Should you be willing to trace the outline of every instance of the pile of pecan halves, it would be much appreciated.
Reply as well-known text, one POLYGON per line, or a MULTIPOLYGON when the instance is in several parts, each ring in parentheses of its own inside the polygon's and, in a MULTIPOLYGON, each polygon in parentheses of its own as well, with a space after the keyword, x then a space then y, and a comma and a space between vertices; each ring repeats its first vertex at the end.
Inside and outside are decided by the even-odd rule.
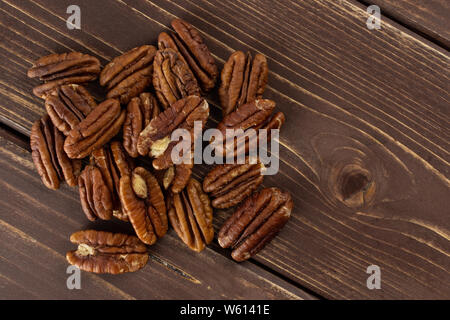
MULTIPOLYGON (((246 260, 258 252, 276 235, 289 219, 293 204, 290 194, 274 187, 258 189, 262 183, 264 166, 260 161, 250 161, 248 146, 238 149, 245 153, 245 163, 218 164, 207 174, 202 183, 191 177, 193 159, 177 165, 173 162, 171 154, 178 141, 171 141, 172 131, 185 128, 195 140, 194 122, 201 123, 203 128, 209 116, 209 105, 203 96, 215 88, 219 72, 214 59, 198 31, 187 22, 177 19, 172 21, 173 32, 159 34, 158 47, 147 45, 137 47, 115 58, 102 69, 99 60, 92 56, 77 52, 54 54, 40 58, 28 71, 28 77, 37 77, 44 82, 33 89, 35 95, 45 100, 46 114, 33 124, 30 140, 34 164, 44 184, 51 189, 58 189, 62 180, 71 186, 78 186, 82 209, 89 220, 116 218, 131 223, 136 235, 87 230, 75 232, 69 239, 79 248, 66 254, 67 261, 85 271, 113 274, 136 271, 148 262, 147 245, 151 245, 166 234, 170 224, 181 239, 191 250, 200 251, 214 239, 213 209, 237 207, 218 233, 218 243, 224 248, 232 248, 232 258, 237 261, 246 260), (106 99, 99 104, 82 84, 96 80, 106 89, 106 99), (151 165, 136 166, 138 157, 152 158, 151 165)), ((267 82, 268 70, 266 58, 260 54, 254 56, 238 51, 233 53, 225 64, 221 73, 219 95, 223 118, 216 128, 223 133, 228 129, 256 130, 265 129, 279 129, 284 122, 283 112, 273 113, 275 101, 261 98, 267 82)))

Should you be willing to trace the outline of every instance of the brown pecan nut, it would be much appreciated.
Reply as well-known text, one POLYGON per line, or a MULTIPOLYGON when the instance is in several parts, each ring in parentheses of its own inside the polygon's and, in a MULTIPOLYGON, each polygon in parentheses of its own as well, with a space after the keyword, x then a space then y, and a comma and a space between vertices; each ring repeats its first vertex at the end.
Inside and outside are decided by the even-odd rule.
POLYGON ((186 186, 192 174, 193 162, 186 164, 182 163, 182 164, 172 166, 167 169, 164 175, 163 179, 163 183, 164 189, 168 190, 170 188, 171 193, 178 193, 182 191, 186 186))
POLYGON ((120 180, 120 190, 119 194, 123 210, 127 215, 136 233, 140 240, 149 245, 153 244, 166 233, 168 229, 168 225, 166 209, 164 197, 161 189, 155 177, 148 171, 142 167, 138 167, 133 170, 132 174, 123 176, 120 180))
POLYGON ((144 46, 137 47, 113 59, 102 71, 100 75, 100 85, 106 87, 108 91, 107 98, 118 98, 122 104, 127 104, 131 98, 138 96, 142 92, 151 84, 153 71, 153 61, 156 51, 156 47, 149 45, 142 45, 144 46))
POLYGON ((58 86, 66 84, 82 83, 95 80, 100 72, 100 63, 98 59, 89 55, 76 52, 69 52, 71 53, 53 54, 38 59, 28 71, 28 77, 33 78, 38 77, 45 82, 45 83, 34 88, 33 93, 37 96, 45 99, 46 95, 52 90, 58 86))
POLYGON ((150 93, 142 93, 137 97, 132 98, 128 104, 126 116, 123 128, 123 145, 125 149, 131 157, 135 158, 139 155, 137 149, 137 141, 142 130, 149 124, 151 120, 155 118, 159 115, 160 111, 156 98, 150 93))
POLYGON ((58 189, 61 181, 66 181, 69 186, 77 186, 77 181, 82 165, 81 160, 75 160, 69 159, 64 151, 64 136, 52 123, 46 114, 41 119, 36 121, 32 126, 30 138, 30 142, 32 153, 32 158, 36 168, 45 186, 51 189, 58 189))
POLYGON ((137 237, 119 233, 115 233, 92 230, 84 230, 73 233, 70 238, 71 242, 78 245, 77 250, 67 252, 66 258, 69 263, 87 272, 117 274, 136 271, 145 266, 148 261, 147 247, 137 237))
POLYGON ((185 244, 191 249, 199 252, 204 249, 206 245, 212 241, 214 236, 214 231, 212 223, 213 217, 213 211, 210 205, 210 201, 208 197, 202 190, 200 182, 192 178, 188 182, 186 189, 179 193, 175 194, 171 193, 168 197, 167 204, 169 219, 173 228, 185 244))
POLYGON ((83 158, 87 156, 96 149, 100 148, 114 137, 120 130, 125 119, 126 110, 121 110, 119 101, 115 99, 109 99, 102 102, 90 112, 88 116, 84 119, 70 131, 64 143, 64 149, 70 158, 83 158))
POLYGON ((92 165, 87 165, 82 172, 78 180, 80 199, 83 211, 89 220, 93 221, 99 218, 103 220, 108 220, 112 218, 113 214, 113 201, 111 192, 100 169, 92 165))
POLYGON ((225 116, 232 112, 238 107, 242 105, 261 98, 266 86, 268 77, 268 70, 266 58, 261 54, 256 54, 253 60, 249 51, 246 55, 241 51, 235 51, 230 57, 223 67, 221 74, 221 84, 219 90, 219 96, 223 114, 225 116))
POLYGON ((262 173, 265 167, 262 163, 246 158, 245 164, 224 164, 215 166, 206 176, 203 182, 203 190, 208 193, 213 197, 212 206, 216 208, 222 209, 231 207, 237 205, 259 187, 263 181, 263 177, 262 173))
POLYGON ((90 93, 81 85, 73 84, 63 85, 58 87, 47 95, 45 102, 45 107, 50 118, 56 127, 67 136, 71 130, 93 110, 97 105, 90 93))
POLYGON ((153 167, 158 170, 169 168, 173 163, 171 156, 172 150, 180 141, 171 141, 171 134, 176 129, 184 129, 191 133, 191 144, 197 136, 194 136, 194 121, 200 121, 202 129, 209 115, 209 106, 205 99, 195 96, 189 96, 189 97, 179 100, 168 109, 161 113, 154 119, 148 125, 140 134, 138 141, 137 148, 140 155, 154 157, 153 167))
POLYGON ((293 205, 293 202, 289 193, 283 192, 277 188, 267 188, 255 193, 246 200, 223 225, 219 231, 218 240, 219 244, 224 248, 233 247, 232 258, 237 261, 242 261, 247 259, 259 252, 268 243, 274 238, 289 219, 293 205))
MULTIPOLYGON (((242 148, 247 147, 243 150, 248 150, 248 145, 252 137, 246 138, 247 129, 252 129, 257 130, 266 125, 270 122, 270 116, 275 106, 275 102, 267 99, 259 99, 243 105, 239 107, 234 111, 223 118, 223 120, 219 123, 217 128, 222 134, 222 138, 217 138, 212 142, 217 153, 222 156, 232 157, 236 155, 237 151, 241 152, 242 148), (234 135, 240 131, 237 130, 242 130, 245 134, 238 137, 234 135), (226 144, 227 139, 235 143, 226 144), (234 129, 228 131, 226 129, 234 129), (246 146, 242 145, 246 142, 246 146)), ((254 138, 257 138, 257 131, 255 131, 254 138)))
POLYGON ((164 109, 168 108, 179 99, 184 98, 190 95, 200 95, 200 90, 197 81, 186 63, 180 58, 181 56, 175 51, 169 48, 168 49, 158 50, 155 57, 154 62, 153 84, 156 94, 164 109))
POLYGON ((113 216, 121 220, 128 221, 127 215, 123 212, 119 197, 120 178, 125 175, 129 175, 134 167, 132 160, 127 156, 119 141, 113 141, 108 145, 93 151, 91 155, 91 164, 96 170, 86 167, 84 174, 79 186, 80 197, 83 210, 89 220, 94 220, 97 218, 108 220, 113 216), (101 201, 96 205, 96 199, 105 199, 101 201), (100 197, 95 197, 95 193, 103 195, 100 197), (93 190, 95 184, 98 188, 93 190))
POLYGON ((182 58, 188 65, 194 74, 203 91, 207 92, 214 88, 218 72, 218 71, 215 61, 200 34, 194 27, 185 21, 180 19, 174 19, 171 24, 176 33, 170 33, 170 34, 163 32, 158 36, 158 48, 163 49, 170 48, 175 50, 181 54, 182 58))

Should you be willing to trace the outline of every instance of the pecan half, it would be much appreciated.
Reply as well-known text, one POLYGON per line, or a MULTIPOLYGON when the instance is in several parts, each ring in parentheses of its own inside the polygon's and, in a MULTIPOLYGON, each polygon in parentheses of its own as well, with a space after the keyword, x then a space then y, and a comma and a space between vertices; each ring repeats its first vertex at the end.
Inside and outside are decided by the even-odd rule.
POLYGON ((113 138, 119 131, 125 119, 126 110, 121 110, 119 101, 115 99, 108 99, 99 104, 96 108, 91 111, 88 116, 72 129, 66 139, 64 145, 64 149, 70 158, 83 158, 89 155, 92 151, 101 147, 113 138))
POLYGON ((246 55, 241 51, 235 51, 230 57, 223 67, 221 74, 221 84, 219 90, 219 96, 223 114, 225 116, 232 112, 238 107, 242 105, 261 98, 266 86, 268 78, 268 70, 266 58, 261 54, 256 54, 253 60, 249 51, 246 55))
POLYGON ((192 145, 195 138, 194 133, 194 121, 200 121, 203 128, 209 115, 209 106, 205 99, 195 96, 189 96, 189 97, 179 100, 168 109, 163 112, 150 122, 148 126, 141 132, 138 141, 137 148, 140 155, 153 157, 157 158, 153 162, 153 167, 158 170, 169 168, 173 163, 171 156, 172 149, 180 142, 171 140, 171 134, 176 129, 187 129, 191 134, 191 141, 192 145))
POLYGON ((56 54, 52 54, 38 59, 28 71, 28 77, 33 78, 38 77, 45 82, 45 83, 34 88, 32 93, 41 98, 45 98, 49 92, 58 86, 72 83, 82 83, 95 80, 100 72, 100 63, 98 59, 89 55, 76 52, 68 52, 70 53, 56 54))
POLYGON ((194 27, 185 21, 180 19, 174 19, 171 24, 176 33, 169 33, 161 32, 158 38, 158 49, 172 48, 181 54, 183 60, 187 63, 194 74, 203 91, 207 92, 214 88, 218 72, 218 71, 215 61, 200 34, 194 27))
POLYGON ((232 258, 237 261, 242 261, 247 259, 259 252, 268 243, 274 238, 289 219, 293 205, 293 202, 289 193, 283 192, 277 188, 267 188, 255 193, 246 200, 223 225, 219 231, 218 240, 219 244, 224 248, 233 247, 232 258))
POLYGON ((172 166, 167 169, 164 175, 163 180, 163 185, 166 190, 170 188, 171 193, 178 193, 182 191, 186 186, 192 174, 193 162, 186 164, 182 163, 182 164, 172 166))
POLYGON ((73 160, 69 159, 64 151, 64 136, 52 123, 48 115, 44 115, 41 119, 36 121, 33 125, 31 130, 30 141, 33 162, 45 186, 51 189, 58 189, 61 181, 66 181, 69 186, 77 186, 77 181, 82 165, 81 160, 73 160))
POLYGON ((137 97, 132 98, 128 104, 126 116, 123 128, 123 146, 130 156, 135 158, 139 155, 137 149, 137 141, 141 132, 150 122, 150 121, 158 116, 160 112, 156 98, 150 93, 142 93, 137 97))
POLYGON ((127 215, 136 233, 140 240, 149 245, 153 244, 167 232, 168 228, 167 216, 165 202, 161 189, 155 177, 148 171, 142 167, 138 167, 133 170, 132 174, 123 176, 120 180, 120 190, 119 194, 123 210, 127 215))
MULTIPOLYGON (((249 139, 245 135, 248 129, 252 129, 257 130, 270 123, 270 116, 275 106, 275 102, 267 99, 259 99, 243 105, 237 108, 236 110, 224 117, 222 121, 218 124, 217 128, 222 134, 222 138, 216 139, 212 142, 216 150, 219 155, 229 157, 236 156, 237 151, 248 150, 249 139), (234 135, 240 128, 245 133, 236 140, 234 135), (234 143, 226 144, 226 140, 234 141, 234 143), (234 129, 228 131, 226 129, 234 129), (243 143, 247 143, 244 147, 243 143)), ((257 132, 255 132, 254 138, 257 138, 257 132)), ((277 118, 279 121, 279 116, 277 118)))
POLYGON ((213 217, 213 211, 210 205, 210 201, 207 195, 202 191, 201 184, 196 180, 191 178, 188 183, 186 189, 179 193, 175 194, 170 194, 167 201, 168 215, 172 226, 178 235, 189 248, 198 252, 204 249, 206 245, 212 241, 214 236, 214 231, 212 223, 213 217))
POLYGON ((181 56, 175 51, 169 48, 162 50, 158 50, 155 57, 154 62, 153 85, 156 92, 156 95, 164 108, 165 109, 169 108, 173 103, 182 98, 184 98, 190 95, 200 95, 200 89, 194 76, 186 63, 180 58, 181 56))
POLYGON ((131 159, 127 155, 118 141, 113 141, 108 145, 93 151, 91 157, 91 165, 100 170, 101 176, 96 179, 99 186, 99 192, 107 192, 101 188, 105 185, 109 191, 109 196, 103 196, 104 199, 110 199, 111 204, 101 205, 98 210, 101 210, 107 206, 108 210, 106 214, 101 212, 97 212, 95 205, 95 197, 93 197, 96 191, 91 191, 90 186, 93 183, 85 182, 83 189, 80 184, 79 191, 83 209, 88 219, 95 220, 97 217, 103 219, 109 219, 113 216, 121 220, 128 221, 128 216, 122 211, 119 195, 120 178, 125 175, 129 175, 133 169, 134 165, 131 159))
POLYGON ((246 158, 245 164, 224 164, 215 166, 206 176, 203 182, 203 190, 208 193, 213 197, 212 206, 221 209, 228 208, 238 204, 253 192, 263 181, 263 177, 262 173, 265 167, 262 163, 246 158))
POLYGON ((75 84, 70 84, 58 87, 47 95, 45 102, 45 107, 50 118, 56 127, 67 136, 71 130, 93 110, 97 105, 93 98, 90 94, 83 86, 75 84))
POLYGON ((146 247, 137 237, 119 233, 115 233, 91 230, 84 230, 73 233, 70 238, 71 242, 78 245, 77 250, 67 252, 66 258, 69 263, 87 272, 117 274, 136 271, 145 266, 149 258, 146 247))
POLYGON ((151 84, 153 69, 152 65, 156 50, 155 46, 147 45, 142 45, 144 46, 137 47, 113 59, 102 71, 100 75, 100 86, 106 86, 108 91, 107 98, 118 98, 122 104, 127 104, 131 98, 138 96, 142 92, 151 84))
POLYGON ((113 214, 113 204, 112 195, 107 183, 100 169, 92 165, 87 165, 82 172, 78 180, 80 199, 83 211, 89 220, 93 221, 99 218, 103 220, 108 220, 112 218, 113 214))

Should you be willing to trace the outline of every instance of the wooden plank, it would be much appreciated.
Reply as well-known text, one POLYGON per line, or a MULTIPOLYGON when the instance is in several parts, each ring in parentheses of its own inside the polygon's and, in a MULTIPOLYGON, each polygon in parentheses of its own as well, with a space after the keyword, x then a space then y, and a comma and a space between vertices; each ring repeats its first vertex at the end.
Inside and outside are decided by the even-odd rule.
MULTIPOLYGON (((176 16, 192 22, 203 34, 220 67, 234 49, 260 51, 268 57, 270 72, 266 97, 274 99, 287 118, 280 140, 280 173, 266 178, 264 184, 290 190, 294 197, 295 207, 292 218, 280 235, 254 260, 327 298, 450 298, 449 273, 450 266, 449 185, 449 53, 385 18, 382 30, 367 30, 365 7, 353 1, 230 1, 206 0, 177 2, 154 0, 79 1, 82 11, 82 30, 70 31, 65 28, 65 10, 70 1, 23 1, 19 4, 6 0, 0 4, 0 55, 11 62, 0 66, 0 119, 27 135, 32 123, 43 111, 42 102, 31 96, 31 89, 37 82, 26 79, 25 73, 32 60, 44 54, 72 49, 94 54, 104 63, 115 55, 137 45, 154 42, 158 33, 176 16), (382 272, 382 290, 368 290, 366 267, 378 264, 382 272), (361 190, 364 195, 375 189, 372 200, 362 205, 342 199, 361 190), (344 176, 338 166, 352 169, 344 176)), ((212 125, 220 119, 216 96, 212 93, 212 125)), ((215 223, 217 228, 230 213, 218 211, 215 223)), ((206 167, 199 167, 195 174, 204 175, 206 167)))
POLYGON ((71 233, 86 228, 122 232, 133 234, 129 224, 118 222, 88 223, 81 210, 77 190, 66 186, 57 191, 52 192, 44 187, 34 169, 30 153, 0 136, 0 186, 1 190, 0 203, 0 298, 78 299, 314 299, 310 295, 250 263, 238 264, 211 249, 207 249, 201 253, 197 254, 186 248, 173 231, 149 248, 150 260, 145 268, 135 273, 117 276, 107 275, 98 275, 82 272, 81 277, 81 290, 68 290, 66 284, 67 279, 65 253, 75 247, 68 240, 71 233), (226 281, 220 276, 226 274, 226 281))
POLYGON ((429 0, 425 1, 421 0, 372 0, 369 4, 375 4, 380 7, 382 14, 385 14, 422 33, 433 39, 447 48, 447 51, 450 47, 450 1, 434 0, 429 0))

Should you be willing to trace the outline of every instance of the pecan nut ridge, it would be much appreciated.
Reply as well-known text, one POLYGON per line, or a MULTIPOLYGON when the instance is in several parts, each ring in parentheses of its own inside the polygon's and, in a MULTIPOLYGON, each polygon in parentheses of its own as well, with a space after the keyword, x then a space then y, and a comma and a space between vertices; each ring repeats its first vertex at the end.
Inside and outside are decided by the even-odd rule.
POLYGON ((258 253, 267 244, 276 236, 289 219, 293 206, 293 202, 289 193, 284 192, 277 188, 267 188, 255 193, 239 206, 230 218, 224 223, 219 232, 218 241, 222 248, 233 247, 232 258, 237 261, 243 261, 258 253))
POLYGON ((203 190, 208 193, 213 197, 212 206, 215 208, 222 209, 229 208, 238 204, 242 201, 261 185, 264 177, 262 174, 265 169, 264 165, 258 161, 256 161, 247 157, 244 164, 224 164, 215 166, 206 176, 203 182, 203 190))
POLYGON ((210 205, 210 201, 207 195, 202 191, 200 182, 192 178, 188 182, 187 188, 176 194, 170 193, 167 200, 168 215, 172 226, 177 234, 188 247, 193 250, 199 252, 203 250, 213 239, 214 235, 214 231, 212 223, 213 217, 213 211, 210 205))
POLYGON ((71 130, 93 110, 97 105, 93 98, 90 94, 83 86, 75 84, 70 84, 68 85, 63 85, 50 92, 45 101, 45 107, 50 118, 56 127, 67 136, 71 130))
MULTIPOLYGON (((91 164, 100 170, 103 184, 108 188, 111 201, 112 212, 112 216, 124 221, 128 221, 128 216, 122 211, 119 195, 120 178, 124 175, 129 175, 134 167, 134 163, 126 154, 122 147, 120 142, 116 141, 112 141, 110 144, 93 151, 91 155, 91 164)), ((93 214, 98 216, 94 210, 91 211, 83 209, 88 218, 93 214)), ((111 219, 111 214, 109 214, 107 219, 111 219)), ((80 190, 80 196, 84 190, 80 190)))
POLYGON ((122 104, 126 104, 134 97, 139 95, 151 82, 153 70, 152 66, 154 57, 156 53, 156 47, 149 45, 142 45, 144 46, 137 47, 115 58, 105 66, 100 75, 100 85, 104 86, 108 89, 107 98, 118 98, 122 104))
POLYGON ((197 81, 188 66, 176 51, 170 48, 158 50, 155 57, 153 65, 154 70, 153 77, 153 84, 156 94, 156 95, 165 110, 178 100, 186 97, 192 95, 200 96, 200 90, 197 81))
POLYGON ((225 64, 221 74, 221 84, 219 88, 219 97, 222 109, 223 116, 226 116, 240 106, 261 98, 266 86, 268 77, 268 70, 266 58, 261 54, 257 54, 253 60, 249 52, 245 55, 242 51, 237 51, 233 53, 225 64))
POLYGON ((71 242, 78 245, 77 250, 67 252, 66 257, 67 261, 72 265, 74 265, 87 272, 117 274, 137 271, 145 266, 149 258, 146 247, 137 237, 119 233, 115 233, 91 230, 84 230, 73 233, 70 238, 71 242))
POLYGON ((77 181, 82 165, 80 160, 72 160, 68 158, 63 148, 64 136, 52 123, 47 114, 34 123, 31 130, 30 141, 33 162, 40 177, 45 186, 51 189, 58 189, 61 181, 65 180, 68 185, 73 186, 77 185, 77 181))
POLYGON ((140 134, 145 127, 149 124, 151 120, 155 118, 159 115, 160 111, 156 98, 150 93, 145 92, 140 94, 139 97, 132 98, 128 104, 126 116, 123 126, 123 146, 127 152, 131 157, 136 158, 139 154, 137 148, 137 142, 140 134))
POLYGON ((84 83, 86 82, 95 80, 100 72, 100 63, 98 59, 89 55, 76 52, 68 52, 70 53, 56 54, 52 54, 38 59, 28 71, 28 77, 33 78, 38 77, 45 82, 45 83, 34 88, 33 93, 37 96, 44 99, 50 91, 58 86, 66 84, 84 83))
POLYGON ((198 30, 188 23, 180 19, 176 19, 171 22, 176 33, 171 33, 161 32, 158 38, 158 48, 163 49, 170 48, 180 53, 180 57, 189 67, 192 71, 201 87, 203 92, 208 92, 215 87, 218 70, 214 60, 198 30))
POLYGON ((79 177, 78 181, 81 206, 86 216, 90 221, 94 221, 98 218, 105 220, 111 219, 113 215, 113 203, 112 194, 107 183, 104 178, 100 169, 91 165, 87 165, 79 177))
POLYGON ((168 224, 165 201, 159 185, 155 177, 148 171, 142 167, 138 167, 133 170, 132 174, 121 177, 119 192, 122 207, 127 215, 137 235, 141 241, 149 245, 153 244, 167 232, 168 228, 168 224))
MULTIPOLYGON (((219 155, 232 158, 244 151, 247 152, 251 144, 249 140, 252 137, 246 138, 249 129, 259 130, 263 126, 268 123, 271 114, 276 105, 274 101, 267 99, 259 99, 243 105, 239 107, 234 111, 224 117, 222 121, 218 124, 217 129, 222 133, 222 137, 214 140, 211 142, 216 151, 219 155), (243 136, 235 136, 241 129, 244 134, 243 136), (233 143, 227 144, 227 140, 231 141, 233 143), (235 137, 239 138, 235 141, 235 137)), ((257 130, 255 134, 259 134, 257 130)))
POLYGON ((214 88, 218 73, 218 69, 214 59, 200 34, 200 32, 189 23, 181 19, 174 19, 171 24, 178 37, 173 37, 183 55, 192 69, 198 77, 204 91, 207 92, 214 88))
POLYGON ((86 157, 93 151, 100 148, 114 137, 119 132, 124 121, 126 111, 121 109, 118 100, 114 99, 108 99, 99 104, 95 109, 90 112, 88 116, 84 119, 70 131, 64 143, 64 149, 69 157, 78 159, 86 157))

